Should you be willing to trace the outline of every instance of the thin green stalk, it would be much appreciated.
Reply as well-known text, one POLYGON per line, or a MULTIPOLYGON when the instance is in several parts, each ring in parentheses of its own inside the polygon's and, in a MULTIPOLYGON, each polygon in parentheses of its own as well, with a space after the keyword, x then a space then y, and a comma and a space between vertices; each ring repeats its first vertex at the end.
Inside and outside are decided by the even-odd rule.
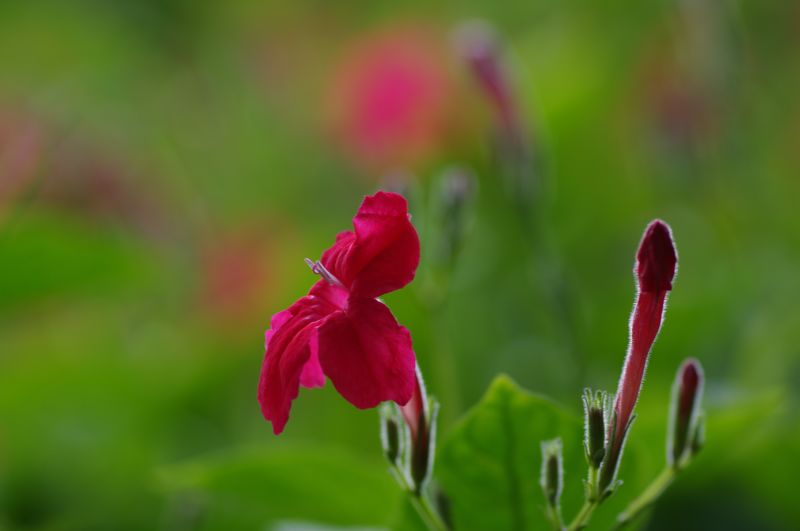
POLYGON ((449 531, 448 527, 442 520, 437 511, 432 506, 429 500, 426 496, 409 491, 410 499, 421 518, 430 531, 449 531))
POLYGON ((590 465, 588 471, 588 477, 586 481, 587 489, 586 493, 587 499, 577 515, 566 529, 569 531, 576 531, 585 528, 588 524, 590 518, 594 511, 601 501, 601 497, 598 490, 598 470, 590 465))
POLYGON ((450 531, 448 527, 442 519, 438 512, 431 504, 429 499, 420 491, 416 489, 411 485, 402 469, 394 465, 389 468, 392 474, 407 494, 412 505, 429 531, 450 531))
POLYGON ((590 519, 594 511, 598 505, 598 501, 591 501, 587 500, 566 530, 571 531, 577 531, 583 529, 587 526, 590 519))
POLYGON ((676 475, 676 469, 672 467, 665 468, 637 498, 633 500, 623 512, 618 515, 616 524, 614 528, 616 530, 622 529, 631 522, 655 502, 669 486, 673 481, 676 475))
POLYGON ((548 518, 556 531, 563 531, 565 527, 561 513, 558 507, 548 506, 548 518))

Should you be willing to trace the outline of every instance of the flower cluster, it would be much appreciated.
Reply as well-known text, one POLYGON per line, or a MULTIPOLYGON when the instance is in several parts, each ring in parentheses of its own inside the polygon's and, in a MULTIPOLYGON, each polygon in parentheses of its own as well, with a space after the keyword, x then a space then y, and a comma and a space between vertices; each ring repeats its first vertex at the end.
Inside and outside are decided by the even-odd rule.
MULTIPOLYGON (((313 272, 321 277, 304 297, 273 317, 265 336, 265 354, 257 393, 264 417, 271 422, 276 435, 283 430, 300 387, 321 387, 329 377, 337 391, 357 408, 371 408, 386 402, 381 410, 381 436, 384 452, 395 476, 416 502, 431 529, 448 529, 446 510, 434 507, 424 493, 430 483, 434 456, 438 404, 427 395, 408 330, 399 324, 379 296, 406 286, 414 277, 420 258, 420 240, 410 220, 406 199, 395 193, 379 192, 365 198, 353 220, 353 230, 340 233, 318 261, 305 259, 313 272)), ((677 270, 677 254, 669 225, 657 219, 648 225, 636 255, 635 273, 637 292, 629 326, 629 342, 616 394, 587 390, 583 394, 585 425, 584 451, 588 467, 585 506, 567 527, 563 522, 560 499, 565 482, 561 439, 542 441, 542 467, 540 481, 545 497, 547 515, 556 530, 585 528, 593 511, 619 487, 618 470, 630 431, 650 354, 662 324, 666 303, 677 270)), ((703 445, 703 425, 700 407, 704 374, 698 361, 690 358, 679 368, 672 394, 667 442, 667 468, 618 518, 619 528, 628 523, 660 494, 703 445)))

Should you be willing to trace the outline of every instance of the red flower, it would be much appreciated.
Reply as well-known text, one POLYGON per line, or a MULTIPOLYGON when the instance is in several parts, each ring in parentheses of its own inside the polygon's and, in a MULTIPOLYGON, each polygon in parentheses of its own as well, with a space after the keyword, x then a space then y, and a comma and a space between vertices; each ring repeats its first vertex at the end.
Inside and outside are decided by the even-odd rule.
POLYGON ((314 284, 308 294, 272 318, 271 325, 265 336, 266 350, 259 383, 258 397, 264 417, 272 423, 275 434, 279 434, 287 422, 292 401, 298 394, 300 385, 307 387, 322 387, 327 376, 341 395, 358 408, 367 409, 390 399, 403 406, 411 399, 416 383, 415 371, 416 363, 409 332, 398 324, 391 312, 377 297, 403 287, 413 279, 420 256, 418 235, 409 220, 406 199, 394 193, 380 192, 365 198, 353 221, 355 230, 339 233, 334 245, 324 252, 320 261, 308 263, 323 279, 314 284))

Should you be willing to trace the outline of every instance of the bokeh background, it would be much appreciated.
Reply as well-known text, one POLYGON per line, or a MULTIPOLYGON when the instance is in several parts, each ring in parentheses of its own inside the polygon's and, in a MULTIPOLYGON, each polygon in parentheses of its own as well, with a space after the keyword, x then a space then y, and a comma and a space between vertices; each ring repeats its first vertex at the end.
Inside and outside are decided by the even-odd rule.
MULTIPOLYGON (((377 414, 354 409, 330 388, 302 392, 285 433, 276 439, 257 408, 256 388, 268 318, 303 294, 314 278, 302 258, 316 258, 347 227, 363 195, 382 188, 405 192, 422 239, 424 258, 414 284, 384 298, 411 334, 430 389, 442 402, 440 431, 446 433, 500 372, 580 413, 579 391, 586 385, 613 390, 623 357, 634 287, 631 271, 636 244, 647 222, 660 216, 673 226, 681 264, 664 327, 653 353, 633 437, 649 441, 653 474, 661 463, 669 386, 681 359, 695 355, 707 369, 708 447, 641 525, 648 529, 798 529, 800 521, 796 492, 800 438, 800 274, 800 3, 789 1, 591 1, 329 2, 55 0, 0 2, 0 530, 309 529, 311 525, 404 528, 399 491, 384 469, 377 434, 377 414), (513 121, 500 112, 477 75, 475 49, 484 38, 514 96, 513 121), (503 130, 511 124, 523 146, 511 145, 503 130)), ((567 463, 567 480, 578 484, 582 463, 567 463)))

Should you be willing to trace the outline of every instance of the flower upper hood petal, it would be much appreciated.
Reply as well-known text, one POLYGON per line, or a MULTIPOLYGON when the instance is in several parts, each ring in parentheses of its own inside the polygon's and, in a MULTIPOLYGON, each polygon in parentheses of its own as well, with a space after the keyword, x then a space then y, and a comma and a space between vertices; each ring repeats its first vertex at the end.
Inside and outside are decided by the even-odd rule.
POLYGON ((322 264, 347 287, 352 297, 374 298, 401 288, 413 280, 420 256, 419 238, 409 218, 407 201, 400 194, 379 192, 365 198, 353 220, 354 230, 340 233, 334 245, 322 254, 322 264))

